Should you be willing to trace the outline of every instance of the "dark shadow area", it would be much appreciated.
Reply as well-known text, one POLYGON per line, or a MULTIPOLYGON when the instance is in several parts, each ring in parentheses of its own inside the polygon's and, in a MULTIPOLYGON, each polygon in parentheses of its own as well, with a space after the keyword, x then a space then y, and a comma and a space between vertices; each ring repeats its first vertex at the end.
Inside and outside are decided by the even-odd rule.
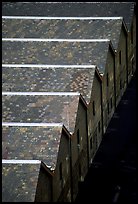
POLYGON ((106 132, 104 136, 100 146, 95 156, 92 164, 87 174, 84 182, 80 185, 80 189, 77 197, 75 202, 90 202, 94 204, 105 203, 110 203, 125 204, 123 203, 132 204, 136 204, 136 76, 133 77, 126 90, 110 122, 106 132))

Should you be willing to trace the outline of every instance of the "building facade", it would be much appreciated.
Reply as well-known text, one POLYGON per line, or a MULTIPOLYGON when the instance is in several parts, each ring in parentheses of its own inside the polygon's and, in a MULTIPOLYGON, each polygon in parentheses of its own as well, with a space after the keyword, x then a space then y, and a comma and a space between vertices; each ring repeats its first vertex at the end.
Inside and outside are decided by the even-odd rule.
MULTIPOLYGON (((8 201, 14 200, 15 202, 22 200, 26 202, 29 201, 33 202, 37 201, 42 202, 49 202, 56 201, 59 197, 62 191, 62 196, 67 199, 66 193, 70 191, 70 181, 68 186, 64 184, 70 179, 70 134, 62 124, 54 123, 56 124, 40 123, 13 123, 15 122, 7 123, 4 122, 2 131, 3 135, 2 152, 2 157, 4 160, 3 165, 5 166, 5 170, 3 172, 3 183, 5 187, 3 190, 3 200, 8 201), (9 183, 15 187, 15 192, 14 199, 6 196, 7 191, 6 187, 9 183), (6 173, 7 166, 9 169, 9 174, 6 173), (10 172, 10 169, 13 169, 14 173, 10 172), (17 183, 20 179, 20 185, 17 183), (11 178, 11 174, 15 175, 11 178), (42 160, 42 166, 40 164, 42 160), (60 166, 62 163, 62 169, 60 166), (25 175, 29 175, 26 178, 25 175), (13 184, 14 179, 15 183, 13 184), (24 186, 21 185, 24 183, 24 186)), ((71 199, 69 193, 68 197, 69 201, 71 199)))
POLYGON ((12 3, 10 2, 3 3, 2 37, 2 67, 3 71, 2 84, 2 109, 3 119, 2 142, 2 168, 3 202, 13 201, 18 202, 22 201, 27 202, 74 202, 78 192, 80 183, 84 181, 86 175, 101 142, 105 132, 117 106, 126 89, 136 68, 136 15, 135 4, 130 2, 108 2, 104 3, 100 2, 90 3, 67 2, 59 3, 21 2, 12 3), (15 190, 12 193, 13 186, 15 190))
MULTIPOLYGON (((68 184, 67 175, 70 171, 65 171, 69 167, 70 161, 69 163, 70 158, 67 154, 70 150, 71 158, 71 169, 72 177, 69 173, 69 179, 71 176, 72 184, 73 201, 78 191, 78 182, 82 180, 86 175, 88 171, 88 152, 87 148, 88 144, 87 129, 87 106, 84 100, 79 93, 68 93, 48 92, 50 93, 42 92, 7 92, 3 92, 3 118, 4 122, 9 122, 9 117, 11 122, 27 123, 28 122, 32 124, 36 123, 47 123, 52 125, 54 123, 64 123, 71 135, 71 147, 67 141, 67 146, 65 149, 65 141, 64 145, 55 140, 55 146, 52 146, 53 143, 47 142, 48 150, 46 151, 45 147, 41 147, 40 153, 37 155, 37 159, 44 160, 47 155, 51 153, 49 160, 46 164, 57 171, 55 178, 54 176, 53 187, 54 191, 53 196, 53 201, 58 200, 61 192, 64 188, 64 186, 67 182, 68 184), (58 155, 60 163, 56 163, 56 157, 52 153, 54 149, 58 155), (14 107, 16 107, 16 111, 14 111, 14 107), (63 154, 64 150, 66 152, 63 154), (8 110, 12 110, 9 112, 8 110), (22 107, 22 109, 19 108, 22 107)), ((23 151, 24 151, 29 148, 27 147, 20 152, 21 157, 24 157, 23 151)), ((54 133, 52 138, 49 131, 48 139, 50 136, 54 141, 54 133)), ((32 140, 36 141, 35 140, 34 134, 32 140)), ((25 127, 22 131, 26 131, 25 127)), ((69 190, 68 194, 72 193, 69 190)), ((25 136, 29 134, 28 131, 25 136)), ((31 152, 29 156, 33 155, 31 152)), ((24 144, 28 146, 30 144, 24 144)), ((45 135, 43 132, 43 137, 45 135)), ((20 142, 23 143, 23 141, 20 142)))

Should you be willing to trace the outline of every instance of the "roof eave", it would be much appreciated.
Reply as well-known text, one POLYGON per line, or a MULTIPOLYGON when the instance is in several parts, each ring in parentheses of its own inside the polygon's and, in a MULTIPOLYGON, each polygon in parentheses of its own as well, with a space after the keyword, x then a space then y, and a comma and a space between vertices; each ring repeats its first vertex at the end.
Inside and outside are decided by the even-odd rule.
POLYGON ((41 167, 45 169, 43 170, 47 170, 46 171, 49 175, 53 177, 54 175, 54 171, 49 169, 43 161, 41 161, 41 167))

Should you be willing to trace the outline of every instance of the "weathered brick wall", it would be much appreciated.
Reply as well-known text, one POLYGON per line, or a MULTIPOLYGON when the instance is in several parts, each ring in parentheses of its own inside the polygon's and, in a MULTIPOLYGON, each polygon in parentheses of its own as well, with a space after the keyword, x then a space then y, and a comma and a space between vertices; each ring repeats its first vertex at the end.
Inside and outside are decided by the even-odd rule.
POLYGON ((72 188, 73 197, 73 201, 75 201, 76 195, 77 197, 78 189, 79 175, 79 170, 78 172, 79 168, 79 157, 78 159, 74 166, 73 165, 72 174, 72 182, 73 190, 72 188))
POLYGON ((114 55, 112 53, 110 49, 109 50, 108 55, 107 57, 105 71, 103 77, 102 89, 103 107, 103 124, 104 134, 105 132, 107 127, 110 121, 114 111, 114 102, 115 98, 114 87, 114 63, 115 63, 114 59, 114 55), (107 74, 108 76, 108 86, 107 83, 107 74), (111 99, 112 101, 112 106, 111 103, 111 99))
POLYGON ((115 73, 114 75, 115 71, 114 72, 115 68, 115 54, 111 48, 109 48, 106 64, 106 69, 108 72, 108 87, 106 84, 106 92, 107 102, 107 106, 110 106, 106 108, 109 109, 109 113, 108 110, 106 111, 107 115, 107 125, 108 125, 111 119, 111 118, 113 115, 115 108, 115 73))
POLYGON ((87 145, 88 147, 87 140, 87 110, 83 103, 81 102, 79 102, 78 108, 78 112, 76 120, 76 125, 74 133, 71 141, 72 151, 72 173, 73 197, 74 201, 76 197, 78 192, 78 182, 85 177, 88 171, 88 152, 87 145), (80 142, 78 146, 77 137, 77 133, 79 129, 79 134, 80 142))
POLYGON ((67 179, 64 187, 63 190, 62 190, 60 195, 57 201, 58 202, 71 202, 71 177, 67 177, 69 178, 67 179))
POLYGON ((116 72, 115 70, 116 80, 116 98, 117 106, 123 94, 126 89, 127 83, 127 68, 128 70, 127 65, 127 37, 124 29, 122 25, 118 47, 116 54, 116 60, 115 58, 116 62, 115 61, 116 65, 115 68, 116 72), (120 57, 120 53, 121 51, 121 55, 120 57), (121 63, 120 61, 121 59, 121 63))
POLYGON ((102 137, 102 126, 101 109, 101 87, 100 82, 96 75, 95 75, 92 88, 92 91, 90 103, 88 107, 88 132, 89 150, 89 162, 90 164, 92 160, 95 153, 96 152, 99 145, 101 141, 102 137), (95 115, 93 115, 93 100, 95 104, 95 115), (100 132, 98 129, 98 124, 100 121, 100 132), (94 134, 96 132, 96 137, 94 140, 94 134))
POLYGON ((127 56, 128 54, 127 58, 128 56, 128 82, 130 82, 132 73, 133 67, 132 63, 134 58, 132 49, 131 44, 131 37, 132 33, 130 32, 128 32, 127 43, 128 49, 127 53, 128 51, 127 56))
POLYGON ((76 118, 75 129, 73 134, 70 139, 71 139, 71 153, 70 150, 70 146, 69 137, 66 136, 68 135, 63 134, 60 142, 58 155, 58 159, 55 171, 54 170, 53 185, 53 201, 57 203, 57 200, 61 202, 62 201, 66 202, 71 201, 71 181, 72 183, 74 201, 76 197, 78 192, 78 182, 83 178, 84 178, 88 171, 88 162, 87 157, 88 159, 87 140, 87 110, 85 106, 81 100, 80 100, 78 104, 77 116, 76 118), (60 177, 60 165, 62 162, 62 180, 60 177), (79 134, 80 142, 78 146, 77 135, 79 129, 79 134), (71 167, 72 169, 72 177, 71 174, 71 167), (73 179, 73 181, 70 180, 73 179), (81 168, 81 173, 80 171, 81 168))
POLYGON ((40 169, 40 171, 38 181, 36 193, 35 200, 35 202, 51 202, 52 200, 52 176, 49 174, 48 173, 42 166, 40 169))
POLYGON ((63 196, 66 197, 65 193, 64 192, 68 193, 68 191, 70 187, 69 185, 65 185, 69 177, 70 179, 70 161, 69 150, 70 146, 69 142, 69 138, 63 131, 62 133, 62 137, 59 146, 58 158, 56 168, 54 172, 53 183, 53 202, 57 202, 60 196, 61 198, 61 193, 65 195, 63 196), (60 169, 60 165, 62 162, 62 179, 61 176, 60 169))
POLYGON ((78 113, 76 123, 76 125, 75 134, 77 129, 78 130, 79 127, 80 137, 80 146, 78 148, 79 157, 81 162, 81 176, 84 178, 88 171, 88 140, 87 123, 87 110, 83 103, 80 100, 78 108, 78 113))
POLYGON ((127 52, 127 40, 126 35, 124 31, 123 29, 120 35, 119 48, 120 51, 121 49, 121 60, 120 71, 120 75, 122 83, 122 95, 126 89, 127 83, 127 54, 126 56, 127 52))
POLYGON ((136 16, 134 13, 133 22, 133 45, 134 59, 134 63, 133 72, 135 72, 136 68, 136 16))
POLYGON ((85 165, 84 158, 86 161, 86 158, 84 156, 85 152, 84 154, 84 150, 82 150, 79 155, 78 159, 74 166, 72 170, 72 182, 73 190, 72 188, 73 198, 73 202, 74 202, 78 193, 79 187, 80 182, 83 182, 84 181, 84 177, 82 176, 85 171, 86 171, 85 167, 84 163, 85 165), (83 161, 82 159, 83 157, 83 161))
POLYGON ((133 20, 131 26, 131 28, 129 32, 128 33, 127 44, 128 42, 128 66, 129 80, 127 81, 130 81, 132 76, 131 75, 135 72, 136 68, 136 16, 134 13, 133 20))

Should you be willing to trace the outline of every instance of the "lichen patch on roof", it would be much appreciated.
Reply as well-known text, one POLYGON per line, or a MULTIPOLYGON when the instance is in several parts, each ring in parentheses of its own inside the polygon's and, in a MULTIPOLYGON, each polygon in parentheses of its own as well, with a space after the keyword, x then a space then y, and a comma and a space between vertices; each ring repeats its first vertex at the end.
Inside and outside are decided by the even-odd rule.
POLYGON ((37 19, 37 18, 33 20, 29 19, 4 19, 2 20, 3 24, 2 25, 3 29, 2 30, 2 37, 5 38, 14 38, 14 40, 17 38, 24 38, 25 41, 28 38, 32 38, 33 41, 36 37, 42 40, 47 39, 52 39, 50 38, 57 39, 102 39, 110 39, 112 42, 115 49, 117 49, 120 33, 122 23, 123 19, 121 17, 117 18, 106 18, 106 19, 97 17, 97 20, 96 18, 88 19, 63 19, 37 19))
POLYGON ((14 126, 10 125, 10 126, 7 125, 2 127, 2 158, 8 160, 39 160, 46 164, 45 165, 50 167, 55 170, 56 165, 60 142, 62 134, 62 126, 39 126, 39 123, 38 126, 14 126))
POLYGON ((39 173, 40 169, 40 163, 38 164, 20 164, 2 163, 2 202, 33 202, 35 201, 35 197, 38 180, 39 173))
POLYGON ((58 17, 99 17, 123 17, 127 25, 128 29, 130 29, 132 21, 132 17, 133 15, 135 2, 72 2, 52 3, 48 3, 44 2, 40 4, 40 2, 34 2, 32 3, 30 2, 27 4, 23 2, 17 2, 13 4, 8 2, 3 2, 2 8, 3 12, 3 15, 12 16, 16 15, 17 16, 37 16, 58 17))
POLYGON ((43 64, 60 65, 58 64, 67 65, 90 65, 94 64, 97 65, 101 72, 104 72, 109 45, 109 41, 101 42, 19 42, 3 41, 3 45, 2 54, 3 55, 2 62, 4 64, 43 64))
POLYGON ((55 68, 54 66, 49 68, 37 67, 37 68, 32 65, 33 66, 28 68, 24 67, 12 67, 2 68, 3 77, 2 78, 2 88, 3 92, 25 92, 25 91, 30 92, 56 92, 60 92, 64 94, 65 96, 65 92, 70 92, 73 96, 73 92, 79 92, 83 96, 85 100, 89 103, 95 74, 95 68, 93 67, 89 68, 85 67, 84 68, 70 67, 72 68, 68 67, 65 68, 61 67, 55 68), (26 81, 26 83, 23 82, 26 81))
POLYGON ((79 95, 62 95, 58 96, 54 95, 28 95, 26 96, 21 94, 19 95, 3 95, 2 99, 3 107, 3 122, 17 122, 44 123, 64 123, 65 127, 71 132, 74 132, 75 125, 78 108, 79 101, 80 97, 79 95))

